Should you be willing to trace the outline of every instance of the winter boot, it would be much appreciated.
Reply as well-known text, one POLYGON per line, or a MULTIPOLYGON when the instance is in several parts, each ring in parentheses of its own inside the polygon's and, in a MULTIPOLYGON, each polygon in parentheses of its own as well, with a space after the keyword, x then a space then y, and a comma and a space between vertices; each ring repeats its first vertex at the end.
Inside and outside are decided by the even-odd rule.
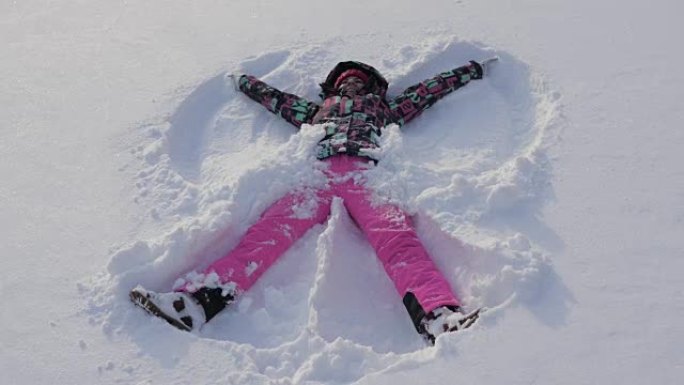
POLYGON ((222 310, 235 299, 231 293, 223 293, 221 288, 202 288, 194 293, 179 292, 159 293, 147 290, 139 286, 130 292, 130 298, 133 303, 155 316, 163 319, 180 330, 191 331, 197 330, 222 310))
POLYGON ((433 346, 437 337, 443 333, 457 331, 465 329, 473 325, 479 317, 482 307, 466 314, 460 307, 448 307, 444 306, 436 309, 426 315, 421 322, 421 333, 433 346))
POLYGON ((130 291, 130 298, 133 303, 147 311, 149 313, 165 320, 170 324, 181 330, 188 331, 198 330, 207 321, 202 306, 190 294, 182 292, 177 292, 159 293, 147 290, 139 286, 130 291))

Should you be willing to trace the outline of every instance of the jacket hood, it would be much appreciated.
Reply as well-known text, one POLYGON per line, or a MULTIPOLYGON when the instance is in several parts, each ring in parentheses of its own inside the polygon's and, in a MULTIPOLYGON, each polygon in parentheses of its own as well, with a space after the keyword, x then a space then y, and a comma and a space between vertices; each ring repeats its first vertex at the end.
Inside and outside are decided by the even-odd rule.
POLYGON ((384 99, 388 88, 388 82, 375 68, 365 63, 354 61, 339 62, 328 75, 325 81, 320 84, 322 90, 320 94, 321 98, 324 99, 338 93, 334 86, 336 80, 342 73, 350 69, 356 69, 361 71, 368 75, 369 80, 365 88, 366 91, 380 96, 384 99))

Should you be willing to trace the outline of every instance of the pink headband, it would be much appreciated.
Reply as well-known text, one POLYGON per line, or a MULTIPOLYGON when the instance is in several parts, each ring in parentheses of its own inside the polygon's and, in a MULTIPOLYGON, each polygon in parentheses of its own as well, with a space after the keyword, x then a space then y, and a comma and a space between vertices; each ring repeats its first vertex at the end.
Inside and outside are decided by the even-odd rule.
POLYGON ((338 88, 341 83, 347 78, 352 76, 357 77, 366 83, 368 82, 368 75, 366 75, 363 71, 356 69, 350 69, 346 71, 345 71, 341 74, 339 76, 336 80, 334 86, 334 88, 338 88))

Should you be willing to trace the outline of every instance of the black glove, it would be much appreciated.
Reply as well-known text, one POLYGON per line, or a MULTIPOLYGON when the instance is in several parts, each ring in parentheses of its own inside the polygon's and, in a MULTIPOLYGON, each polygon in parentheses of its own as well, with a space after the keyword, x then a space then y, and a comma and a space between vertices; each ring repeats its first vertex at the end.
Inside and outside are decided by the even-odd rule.
POLYGON ((482 79, 484 75, 484 70, 483 66, 479 63, 475 61, 471 60, 469 63, 471 64, 472 68, 470 72, 471 74, 471 78, 474 79, 482 79))
POLYGON ((474 61, 470 61, 476 73, 472 75, 473 79, 481 79, 488 74, 491 69, 492 65, 499 60, 498 56, 495 56, 484 60, 480 63, 474 61))

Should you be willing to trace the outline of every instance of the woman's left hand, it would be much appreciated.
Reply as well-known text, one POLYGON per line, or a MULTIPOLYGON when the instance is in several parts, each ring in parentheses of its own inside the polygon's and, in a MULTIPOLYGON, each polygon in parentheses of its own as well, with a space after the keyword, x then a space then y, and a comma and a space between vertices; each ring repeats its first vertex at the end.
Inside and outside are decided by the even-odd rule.
POLYGON ((483 72, 483 77, 487 75, 495 63, 498 62, 499 58, 498 56, 493 56, 493 57, 483 60, 480 64, 482 68, 483 72))

